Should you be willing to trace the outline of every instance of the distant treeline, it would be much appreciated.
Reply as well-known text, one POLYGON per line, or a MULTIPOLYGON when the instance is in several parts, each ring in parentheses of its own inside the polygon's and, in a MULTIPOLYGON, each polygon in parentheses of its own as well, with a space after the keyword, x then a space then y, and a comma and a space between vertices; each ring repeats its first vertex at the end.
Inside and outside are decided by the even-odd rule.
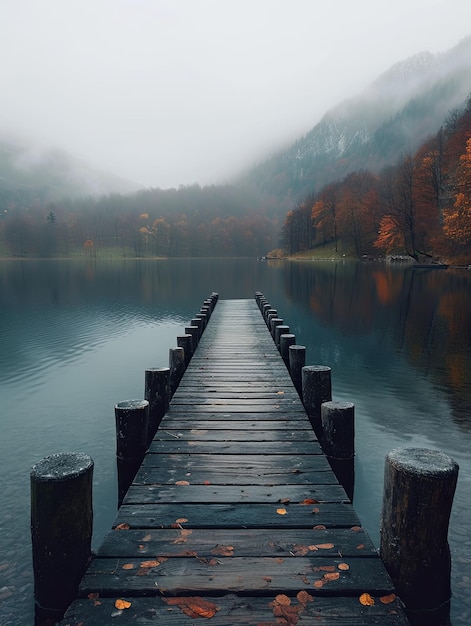
POLYGON ((309 195, 287 214, 283 227, 283 249, 290 255, 331 243, 338 252, 357 256, 393 253, 407 254, 416 259, 429 257, 461 259, 469 263, 471 257, 471 97, 462 110, 453 112, 440 130, 426 140, 414 154, 405 154, 396 165, 385 167, 378 175, 364 170, 351 173, 340 180, 328 184, 317 192, 309 195))
POLYGON ((277 244, 281 224, 268 205, 264 207, 248 193, 231 185, 202 187, 195 185, 171 190, 149 189, 126 195, 117 194, 56 202, 42 201, 41 192, 26 189, 0 190, 0 254, 4 256, 29 256, 48 257, 86 255, 94 256, 109 255, 140 257, 161 256, 167 257, 210 256, 254 256, 263 255, 277 244))

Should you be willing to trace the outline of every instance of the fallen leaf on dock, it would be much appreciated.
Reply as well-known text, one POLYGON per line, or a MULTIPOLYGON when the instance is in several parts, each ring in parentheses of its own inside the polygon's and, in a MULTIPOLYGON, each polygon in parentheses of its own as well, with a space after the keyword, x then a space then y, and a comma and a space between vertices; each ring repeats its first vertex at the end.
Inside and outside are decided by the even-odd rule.
POLYGON ((368 593, 363 593, 359 598, 359 602, 364 606, 373 606, 375 603, 374 598, 368 593))
POLYGON ((115 608, 117 608, 119 610, 127 609, 131 607, 131 602, 128 601, 123 599, 117 599, 115 602, 115 608))
POLYGON ((337 565, 338 569, 342 571, 346 571, 350 569, 349 565, 346 563, 341 563, 337 565))
POLYGON ((396 595, 394 594, 388 594, 390 595, 383 596, 379 598, 380 602, 384 604, 388 604, 392 603, 396 599, 396 595))
POLYGON ((217 546, 211 550, 211 554, 218 556, 224 556, 228 557, 233 556, 234 548, 235 547, 231 546, 219 545, 221 546, 217 546))
POLYGON ((314 597, 304 590, 301 590, 296 596, 297 600, 302 604, 305 605, 309 602, 312 602, 314 599, 314 597))
POLYGON ((115 530, 126 530, 130 529, 130 525, 126 523, 121 523, 115 527, 115 530))
POLYGON ((174 597, 168 598, 162 597, 162 600, 169 605, 178 606, 183 613, 188 616, 194 618, 205 618, 210 619, 220 610, 217 605, 200 597, 174 597))
POLYGON ((134 569, 135 565, 132 563, 127 563, 122 566, 122 569, 127 570, 129 570, 134 569))
POLYGON ((320 550, 325 549, 329 550, 334 548, 334 544, 332 543, 324 543, 322 544, 315 544, 315 548, 320 550))
POLYGON ((287 514, 287 510, 284 508, 279 508, 276 510, 277 514, 281 515, 285 515, 287 514))
POLYGON ((324 574, 323 578, 326 580, 331 581, 338 580, 340 577, 340 573, 338 572, 331 572, 333 573, 328 573, 324 574))
POLYGON ((175 482, 175 485, 180 486, 187 486, 191 484, 188 481, 184 480, 179 480, 175 482))

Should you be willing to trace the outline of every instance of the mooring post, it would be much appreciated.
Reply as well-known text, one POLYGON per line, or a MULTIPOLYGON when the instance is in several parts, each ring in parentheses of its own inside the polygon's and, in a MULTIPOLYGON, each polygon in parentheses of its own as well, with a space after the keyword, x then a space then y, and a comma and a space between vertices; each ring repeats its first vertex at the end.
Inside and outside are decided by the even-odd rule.
POLYGON ((296 339, 295 335, 288 333, 280 335, 280 353, 287 368, 289 369, 289 346, 296 344, 296 339))
POLYGON ((198 331, 197 335, 198 339, 198 343, 203 333, 203 323, 201 319, 197 317, 193 318, 192 318, 190 322, 192 326, 196 326, 198 331))
POLYGON ((318 439, 322 444, 321 411, 321 406, 323 402, 327 402, 332 400, 331 384, 331 368, 323 365, 314 365, 312 366, 306 366, 302 368, 302 400, 307 413, 318 439))
POLYGON ((202 330, 201 332, 203 333, 207 325, 208 317, 206 313, 202 313, 200 312, 195 315, 196 318, 201 320, 202 324, 202 330))
POLYGON ((148 443, 152 440, 163 417, 169 406, 170 392, 169 380, 170 374, 170 367, 160 367, 158 368, 150 368, 145 370, 145 386, 144 397, 149 403, 149 418, 148 443))
POLYGON ((31 529, 34 582, 34 591, 37 619, 48 620, 52 623, 61 620, 66 609, 76 596, 79 583, 84 573, 91 554, 91 543, 93 522, 92 495, 93 460, 87 454, 67 452, 45 457, 33 466, 30 473, 31 487, 31 529))
POLYGON ((396 448, 386 455, 380 545, 381 556, 394 583, 399 596, 405 604, 407 614, 412 626, 444 626, 448 624, 451 592, 450 584, 451 560, 447 536, 450 516, 459 470, 457 463, 450 457, 438 451, 420 448, 396 448))
POLYGON ((177 336, 177 346, 182 348, 184 351, 184 357, 185 367, 187 367, 192 358, 193 352, 193 347, 192 349, 193 342, 191 334, 185 334, 177 336))
POLYGON ((275 331, 276 327, 284 324, 284 320, 282 318, 276 317, 271 317, 270 320, 270 327, 269 325, 270 332, 274 341, 275 341, 275 331))
POLYGON ((322 447, 339 482, 344 488, 348 497, 352 502, 354 491, 354 404, 350 402, 327 401, 321 404, 321 415, 322 447))
POLYGON ((169 392, 170 398, 173 396, 180 382, 185 370, 185 358, 184 349, 180 347, 169 349, 169 367, 170 371, 169 376, 169 392))
POLYGON ((281 324, 276 326, 275 327, 275 333, 274 338, 275 344, 278 350, 281 352, 281 336, 284 334, 288 334, 290 329, 288 325, 281 324))
POLYGON ((116 438, 117 447, 116 451, 118 475, 118 507, 120 506, 127 491, 142 461, 148 446, 149 418, 149 402, 145 400, 129 400, 115 404, 116 438))
POLYGON ((185 327, 185 332, 186 334, 190 334, 192 338, 192 355, 195 352, 198 344, 198 327, 193 325, 192 325, 185 327))
POLYGON ((302 399, 302 370, 305 365, 306 351, 306 347, 300 345, 294 344, 289 346, 289 368, 292 381, 301 399, 302 399))

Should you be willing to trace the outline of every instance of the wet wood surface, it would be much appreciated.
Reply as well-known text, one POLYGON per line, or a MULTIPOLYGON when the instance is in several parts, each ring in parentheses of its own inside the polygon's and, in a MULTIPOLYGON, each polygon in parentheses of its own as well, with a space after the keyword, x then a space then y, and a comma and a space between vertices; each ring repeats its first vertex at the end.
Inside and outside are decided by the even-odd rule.
POLYGON ((321 450, 299 397, 254 300, 219 301, 199 344, 107 536, 91 562, 79 587, 79 597, 70 607, 62 623, 72 626, 111 623, 116 616, 120 623, 187 624, 204 617, 214 624, 275 624, 320 623, 334 626, 403 625, 408 623, 382 562, 321 450), (367 592, 375 604, 363 605, 359 598, 367 592), (116 600, 125 600, 128 606, 117 608, 116 600))

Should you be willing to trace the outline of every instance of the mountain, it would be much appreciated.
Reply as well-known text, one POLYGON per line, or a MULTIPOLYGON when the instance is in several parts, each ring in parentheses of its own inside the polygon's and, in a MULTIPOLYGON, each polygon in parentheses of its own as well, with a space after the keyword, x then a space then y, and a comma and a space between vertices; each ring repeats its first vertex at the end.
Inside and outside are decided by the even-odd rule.
POLYGON ((16 190, 21 190, 38 196, 43 200, 58 200, 65 197, 72 198, 90 195, 100 195, 112 193, 127 193, 138 190, 142 186, 118 177, 112 174, 95 170, 86 163, 62 150, 50 148, 42 148, 24 139, 3 135, 0 139, 0 191, 6 192, 16 190))
POLYGON ((279 210, 288 210, 303 197, 317 191, 327 183, 341 178, 350 172, 361 169, 378 171, 386 165, 395 163, 401 155, 415 150, 428 135, 436 132, 453 110, 462 106, 471 92, 471 35, 447 52, 435 55, 429 52, 422 52, 394 65, 384 73, 363 92, 353 98, 346 100, 325 113, 323 117, 307 134, 296 141, 287 149, 258 165, 239 178, 238 183, 254 189, 272 198, 279 197, 279 210))

